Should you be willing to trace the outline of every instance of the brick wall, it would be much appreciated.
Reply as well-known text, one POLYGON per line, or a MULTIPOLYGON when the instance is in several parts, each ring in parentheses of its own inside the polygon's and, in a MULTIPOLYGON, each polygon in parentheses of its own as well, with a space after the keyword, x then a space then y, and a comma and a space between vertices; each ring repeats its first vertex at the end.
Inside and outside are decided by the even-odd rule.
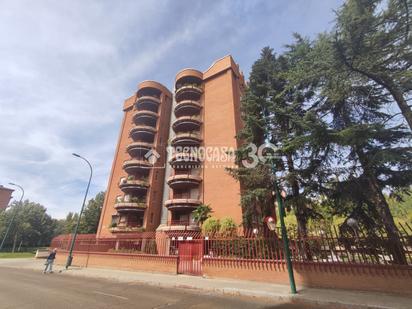
MULTIPOLYGON (((158 272, 176 274, 177 266, 177 257, 147 256, 136 257, 130 254, 106 253, 89 253, 73 253, 74 258, 72 264, 74 266, 84 267, 107 268, 127 270, 137 271, 158 272)), ((63 252, 59 252, 56 259, 56 264, 63 265, 66 263, 67 253, 63 252)))
MULTIPOLYGON (((379 268, 366 270, 326 265, 295 265, 294 270, 296 283, 298 288, 310 287, 373 291, 404 294, 412 295, 412 270, 404 268, 379 268)), ((90 252, 92 253, 74 253, 73 266, 118 269, 135 271, 158 272, 176 274, 178 260, 177 256, 139 256, 128 254, 90 252)), ((203 275, 210 278, 223 278, 256 281, 281 284, 289 284, 286 266, 282 264, 260 263, 246 265, 240 265, 236 263, 218 261, 206 258, 203 262, 203 275)), ((64 266, 68 253, 60 251, 57 256, 56 264, 64 266)))

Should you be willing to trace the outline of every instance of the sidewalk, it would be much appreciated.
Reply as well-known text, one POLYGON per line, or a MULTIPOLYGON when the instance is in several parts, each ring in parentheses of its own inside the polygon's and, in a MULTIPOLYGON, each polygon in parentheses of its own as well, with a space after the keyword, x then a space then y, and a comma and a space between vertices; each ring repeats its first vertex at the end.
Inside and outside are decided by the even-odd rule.
MULTIPOLYGON (((201 277, 155 273, 125 271, 121 270, 93 268, 78 268, 72 267, 67 271, 61 266, 55 266, 55 273, 59 275, 66 275, 82 277, 98 278, 113 281, 129 283, 140 283, 169 288, 176 288, 196 290, 211 293, 249 296, 250 297, 261 297, 277 301, 299 303, 313 305, 327 305, 333 308, 412 308, 412 297, 370 292, 360 292, 352 291, 306 288, 300 289, 297 295, 291 295, 289 285, 267 284, 258 282, 223 279, 210 279, 201 277)), ((44 266, 44 260, 26 259, 0 259, 0 267, 8 267, 24 269, 31 269, 41 271, 44 266)))

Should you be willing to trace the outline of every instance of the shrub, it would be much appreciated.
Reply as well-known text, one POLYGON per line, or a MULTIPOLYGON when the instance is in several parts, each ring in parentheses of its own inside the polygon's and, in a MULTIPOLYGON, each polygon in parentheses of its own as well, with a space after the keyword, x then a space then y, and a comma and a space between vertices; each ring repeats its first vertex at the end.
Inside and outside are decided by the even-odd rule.
POLYGON ((192 213, 192 215, 194 220, 202 225, 207 219, 211 217, 210 213, 212 212, 210 205, 200 204, 192 213))
POLYGON ((202 225, 202 230, 204 235, 213 235, 220 231, 220 223, 218 219, 211 217, 204 221, 204 222, 202 225))
POLYGON ((236 236, 237 234, 237 226, 234 220, 230 217, 226 217, 222 219, 220 223, 220 227, 219 231, 222 236, 236 236))

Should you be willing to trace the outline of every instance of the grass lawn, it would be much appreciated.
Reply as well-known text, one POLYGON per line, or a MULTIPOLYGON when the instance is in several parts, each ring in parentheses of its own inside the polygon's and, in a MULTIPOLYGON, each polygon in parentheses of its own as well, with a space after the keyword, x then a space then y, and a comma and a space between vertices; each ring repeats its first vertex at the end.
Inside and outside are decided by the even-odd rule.
POLYGON ((27 258, 34 257, 35 254, 31 252, 17 252, 13 253, 9 252, 0 252, 0 258, 27 258))

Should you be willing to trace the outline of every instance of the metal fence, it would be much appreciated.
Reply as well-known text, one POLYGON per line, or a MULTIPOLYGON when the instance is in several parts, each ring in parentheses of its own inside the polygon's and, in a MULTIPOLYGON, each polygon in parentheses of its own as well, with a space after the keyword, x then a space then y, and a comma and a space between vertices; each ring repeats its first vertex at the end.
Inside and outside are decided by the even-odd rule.
MULTIPOLYGON (((203 235, 199 232, 178 231, 134 233, 134 235, 118 234, 116 238, 96 238, 95 234, 78 235, 74 248, 74 252, 129 255, 136 259, 146 257, 179 257, 179 248, 183 248, 183 244, 191 241, 202 244, 202 262, 213 265, 242 267, 265 266, 284 268, 285 261, 282 240, 277 232, 256 233, 256 230, 240 230, 224 235, 217 234, 203 235)), ((412 275, 412 232, 405 229, 399 235, 405 260, 402 266, 395 261, 392 253, 393 247, 393 241, 382 235, 377 236, 357 235, 350 237, 344 237, 335 230, 321 233, 304 238, 296 237, 290 240, 290 245, 293 263, 296 267, 313 266, 325 266, 330 268, 360 269, 381 268, 406 270, 407 274, 412 275)), ((62 235, 53 239, 51 247, 57 248, 63 251, 67 251, 71 241, 71 235, 62 235)))

